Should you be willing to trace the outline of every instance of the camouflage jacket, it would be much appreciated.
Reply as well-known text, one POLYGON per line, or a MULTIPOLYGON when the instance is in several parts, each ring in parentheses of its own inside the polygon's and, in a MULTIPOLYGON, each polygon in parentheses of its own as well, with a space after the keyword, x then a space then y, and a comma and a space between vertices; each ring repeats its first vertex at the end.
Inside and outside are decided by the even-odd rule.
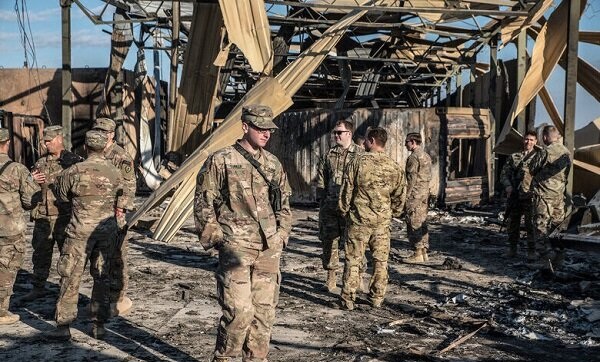
POLYGON ((519 197, 523 198, 530 195, 530 184, 531 178, 524 177, 524 173, 528 168, 538 151, 535 147, 529 154, 524 151, 514 153, 508 157, 505 164, 502 169, 500 177, 500 182, 503 187, 503 192, 507 187, 512 187, 513 191, 519 193, 519 197))
POLYGON ((70 167, 61 174, 57 181, 56 187, 58 199, 64 202, 71 200, 72 206, 72 213, 70 222, 66 230, 68 236, 77 239, 87 239, 92 235, 102 235, 116 231, 115 208, 123 194, 123 185, 121 173, 112 163, 99 154, 91 154, 87 159, 70 167))
POLYGON ((383 152, 368 152, 359 156, 349 164, 340 193, 339 207, 343 215, 346 215, 353 224, 362 225, 389 225, 392 216, 397 217, 401 215, 405 199, 405 183, 403 170, 396 162, 383 152))
POLYGON ((49 154, 39 159, 33 168, 45 174, 46 182, 41 185, 42 192, 41 195, 41 201, 32 212, 32 217, 35 219, 41 217, 64 215, 70 215, 71 211, 70 203, 59 202, 56 197, 55 185, 57 176, 64 170, 76 163, 81 162, 83 158, 69 151, 63 150, 58 158, 49 154))
POLYGON ((533 158, 529 166, 524 178, 530 175, 531 179, 531 189, 534 194, 547 198, 563 198, 566 187, 567 179, 571 164, 571 158, 570 153, 566 147, 559 142, 554 142, 541 150, 533 158))
POLYGON ((281 164, 277 158, 266 150, 262 150, 255 156, 267 176, 282 189, 282 210, 274 213, 269 201, 268 186, 265 180, 259 173, 232 145, 222 149, 209 156, 198 174, 194 203, 194 217, 200 242, 206 250, 224 242, 234 246, 264 251, 265 245, 270 248, 282 247, 287 241, 291 227, 291 213, 289 202, 291 191, 286 175, 281 164))
MULTIPOLYGON (((24 210, 30 210, 39 202, 41 195, 39 186, 33 179, 26 167, 21 164, 16 162, 11 162, 2 172, 0 176, 0 237, 6 237, 18 235, 24 232, 26 225, 23 215, 24 210)), ((11 161, 7 154, 0 154, 0 168, 11 161)))
POLYGON ((326 156, 322 158, 319 164, 317 174, 317 199, 322 206, 331 206, 337 209, 341 185, 343 181, 344 173, 348 164, 358 156, 364 152, 357 144, 351 143, 348 149, 343 149, 341 146, 337 145, 330 149, 326 156))
POLYGON ((121 172, 123 185, 122 184, 123 194, 119 199, 118 207, 127 210, 132 210, 134 204, 136 189, 136 180, 134 163, 131 157, 124 149, 114 142, 105 150, 104 155, 107 160, 111 161, 113 165, 117 167, 121 172))
POLYGON ((407 159, 406 164, 407 201, 408 204, 412 200, 427 200, 429 196, 429 189, 432 176, 431 169, 431 158, 420 146, 411 153, 407 159))

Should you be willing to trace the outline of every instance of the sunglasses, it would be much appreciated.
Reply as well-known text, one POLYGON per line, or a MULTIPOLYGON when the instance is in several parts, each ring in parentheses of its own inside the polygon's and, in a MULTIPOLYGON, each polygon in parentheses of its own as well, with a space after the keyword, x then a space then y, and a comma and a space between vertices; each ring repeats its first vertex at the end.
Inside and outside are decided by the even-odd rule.
POLYGON ((333 131, 332 133, 335 135, 339 136, 343 134, 343 133, 350 132, 348 131, 333 131))

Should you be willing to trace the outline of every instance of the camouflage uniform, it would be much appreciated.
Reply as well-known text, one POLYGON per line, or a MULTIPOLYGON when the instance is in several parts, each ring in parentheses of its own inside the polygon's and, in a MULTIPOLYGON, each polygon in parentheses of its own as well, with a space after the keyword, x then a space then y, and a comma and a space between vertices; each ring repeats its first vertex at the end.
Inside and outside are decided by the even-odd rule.
POLYGON ((366 245, 370 246, 373 256, 373 275, 371 279, 369 297, 374 306, 379 306, 384 299, 388 278, 387 264, 390 248, 390 224, 392 216, 398 217, 403 209, 405 188, 404 172, 398 164, 383 152, 370 152, 358 156, 348 167, 340 194, 339 207, 343 215, 347 216, 348 224, 348 238, 345 248, 346 259, 345 264, 341 297, 344 304, 351 310, 356 297, 356 291, 360 283, 360 265, 363 259, 366 245))
POLYGON ((501 172, 500 181, 504 189, 511 187, 513 191, 506 203, 510 203, 509 208, 509 213, 505 216, 509 243, 514 248, 519 243, 520 237, 520 225, 521 219, 524 215, 527 234, 527 245, 529 250, 534 250, 533 210, 532 197, 529 183, 523 180, 523 173, 529 166, 537 151, 535 148, 529 153, 523 151, 512 154, 508 159, 501 172))
MULTIPOLYGON (((31 213, 31 217, 35 222, 32 239, 33 253, 32 257, 33 267, 33 288, 43 289, 48 278, 52 260, 52 256, 55 242, 60 252, 66 236, 65 231, 70 219, 71 211, 70 203, 57 201, 55 187, 56 179, 61 172, 74 164, 84 159, 69 151, 63 150, 58 158, 49 154, 39 159, 33 167, 45 175, 47 181, 41 185, 42 191, 42 200, 31 213)), ((49 133, 50 140, 60 133, 49 133)), ((61 127, 55 128, 60 132, 61 127)), ((44 129, 46 134, 49 128, 44 129)))
POLYGON ((322 243, 323 250, 322 261, 324 270, 337 270, 339 266, 339 255, 340 237, 344 245, 346 236, 346 225, 345 218, 340 215, 338 207, 339 194, 343 179, 344 172, 348 163, 352 161, 355 157, 363 152, 356 144, 351 143, 347 150, 338 145, 332 148, 319 164, 317 176, 317 195, 320 203, 319 216, 319 237, 322 243))
MULTIPOLYGON (((282 194, 282 209, 275 213, 269 201, 269 190, 266 181, 258 172, 232 145, 216 152, 207 159, 198 175, 195 194, 194 215, 200 241, 205 249, 216 247, 219 251, 219 265, 216 277, 218 298, 223 313, 219 323, 215 354, 215 360, 225 360, 243 353, 244 360, 266 360, 279 292, 281 277, 279 269, 281 253, 291 230, 291 211, 289 205, 291 190, 281 164, 275 156, 262 149, 254 156, 269 179, 280 187, 282 194)), ((274 124, 267 122, 270 128, 274 128, 274 124)))
MULTIPOLYGON (((114 142, 105 152, 105 158, 120 170, 123 182, 123 195, 119 197, 117 207, 126 210, 132 210, 136 191, 136 180, 133 160, 125 150, 114 142)), ((120 217, 117 219, 120 247, 115 249, 115 251, 111 258, 111 301, 114 302, 121 300, 125 294, 128 286, 128 266, 127 261, 128 245, 125 227, 126 221, 124 217, 120 217)))
POLYGON ((415 249, 420 248, 429 249, 429 238, 426 221, 427 215, 429 192, 429 184, 431 180, 431 158, 421 147, 417 147, 406 160, 406 179, 407 187, 406 210, 407 233, 409 241, 415 249))
POLYGON ((60 293, 56 308, 56 320, 58 326, 65 326, 74 321, 77 315, 77 306, 80 284, 86 261, 90 259, 90 272, 94 280, 91 299, 92 321, 103 322, 109 317, 110 309, 108 258, 116 242, 117 232, 117 224, 115 218, 115 206, 119 204, 120 195, 123 191, 121 173, 101 153, 102 145, 106 145, 106 135, 97 131, 89 131, 86 135, 86 146, 100 151, 91 153, 86 160, 71 167, 63 172, 57 183, 57 193, 58 199, 65 202, 71 199, 72 205, 72 216, 66 231, 67 235, 58 264, 58 272, 61 277, 60 286, 60 293))
POLYGON ((571 159, 568 149, 558 141, 556 141, 547 146, 536 154, 533 158, 529 166, 528 172, 524 172, 524 181, 531 177, 531 189, 533 193, 534 227, 534 236, 537 250, 543 258, 549 253, 550 249, 547 238, 549 232, 551 228, 556 226, 565 218, 565 202, 564 198, 568 174, 570 169, 571 159))
MULTIPOLYGON (((23 262, 23 256, 25 249, 24 231, 26 226, 23 216, 24 209, 30 209, 39 201, 40 189, 25 166, 11 161, 7 154, 0 153, 0 201, 0 322, 14 323, 19 319, 8 311, 10 298, 17 273, 23 262)), ((0 128, 0 143, 9 140, 8 130, 0 128)))

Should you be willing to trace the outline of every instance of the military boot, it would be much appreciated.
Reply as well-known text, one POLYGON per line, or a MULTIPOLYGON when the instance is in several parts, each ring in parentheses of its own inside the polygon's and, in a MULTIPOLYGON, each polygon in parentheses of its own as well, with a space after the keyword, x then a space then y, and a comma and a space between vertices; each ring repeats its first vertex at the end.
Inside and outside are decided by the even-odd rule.
POLYGON ((7 311, 3 313, 0 312, 0 325, 8 325, 13 324, 19 321, 20 320, 20 316, 16 314, 14 314, 8 311, 7 311))
POLYGON ((127 296, 123 296, 117 303, 111 303, 110 307, 111 311, 111 315, 112 317, 125 315, 131 308, 133 304, 131 299, 127 296))
POLYGON ((33 301, 41 298, 45 296, 47 292, 46 288, 34 286, 32 290, 20 298, 18 301, 20 303, 32 302, 33 301))
POLYGON ((67 341, 71 339, 70 326, 68 325, 58 325, 56 329, 46 335, 46 338, 50 340, 57 341, 67 341))
POLYGON ((403 258, 403 262, 408 263, 421 263, 425 262, 424 253, 424 249, 422 248, 416 248, 412 256, 407 258, 403 258))
POLYGON ((106 332, 105 328, 104 327, 104 323, 98 322, 94 322, 92 326, 91 332, 91 336, 94 338, 98 340, 102 340, 105 338, 106 332))
POLYGON ((422 254, 424 262, 428 262, 429 261, 428 250, 427 248, 423 248, 423 250, 422 254))
POLYGON ((326 285, 328 291, 332 293, 335 289, 337 285, 337 275, 336 270, 328 270, 326 285))

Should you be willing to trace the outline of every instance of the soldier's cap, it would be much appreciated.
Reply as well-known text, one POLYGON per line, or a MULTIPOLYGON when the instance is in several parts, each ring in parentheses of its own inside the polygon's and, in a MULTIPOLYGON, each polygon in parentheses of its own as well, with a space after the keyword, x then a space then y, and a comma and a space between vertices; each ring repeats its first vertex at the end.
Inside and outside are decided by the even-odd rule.
POLYGON ((91 130, 87 132, 86 131, 85 144, 89 149, 97 151, 102 151, 106 147, 108 140, 106 133, 100 130, 91 130))
POLYGON ((11 139, 10 138, 9 130, 5 128, 0 128, 0 142, 5 142, 11 139))
POLYGON ((111 119, 110 118, 100 117, 102 118, 97 118, 94 123, 93 129, 96 130, 101 130, 107 132, 114 132, 116 127, 116 123, 111 119))
POLYGON ((52 140, 59 135, 62 135, 62 126, 58 125, 55 125, 44 128, 43 133, 43 140, 46 141, 50 141, 52 140))
POLYGON ((247 105, 242 108, 242 121, 253 125, 258 128, 265 129, 269 129, 273 130, 278 128, 273 121, 273 113, 271 108, 267 106, 259 105, 247 105))

